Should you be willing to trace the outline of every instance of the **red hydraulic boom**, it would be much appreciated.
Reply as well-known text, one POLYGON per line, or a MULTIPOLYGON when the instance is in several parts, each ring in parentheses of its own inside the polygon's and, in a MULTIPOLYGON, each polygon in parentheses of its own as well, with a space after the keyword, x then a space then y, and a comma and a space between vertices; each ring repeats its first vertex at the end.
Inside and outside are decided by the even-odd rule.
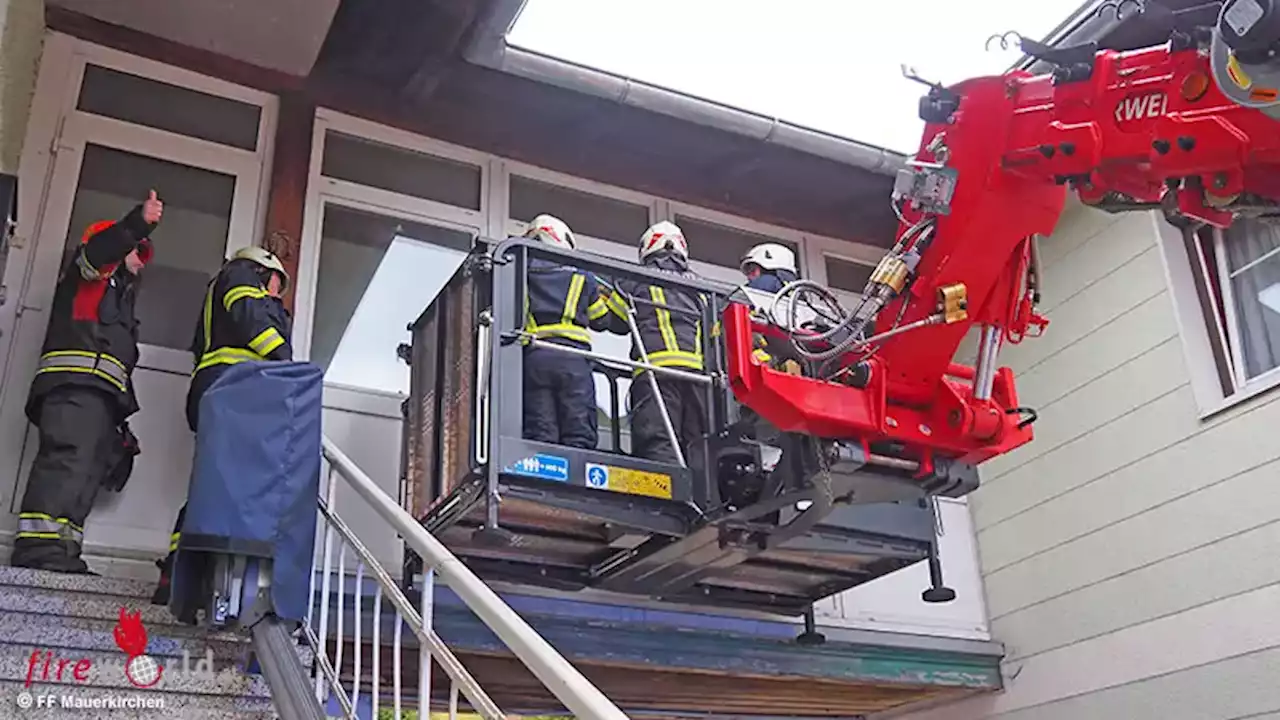
POLYGON ((831 294, 803 281, 783 291, 792 304, 828 305, 823 327, 799 329, 794 315, 771 310, 766 318, 744 305, 734 305, 725 316, 730 381, 737 397, 781 430, 861 445, 866 453, 928 475, 940 458, 974 465, 1030 442, 1034 412, 1020 407, 1012 370, 997 365, 999 346, 1039 334, 1049 322, 1036 312, 1040 280, 1035 239, 1053 232, 1070 188, 1087 204, 1110 210, 1161 209, 1171 218, 1226 228, 1237 214, 1280 214, 1280 125, 1276 121, 1280 69, 1274 65, 1280 15, 1270 1, 1234 0, 1224 3, 1217 27, 1177 31, 1165 45, 1127 52, 1081 48, 1054 50, 1030 43, 1056 70, 1041 76, 1022 71, 968 80, 949 88, 934 86, 920 104, 926 127, 918 154, 899 175, 893 195, 901 222, 895 247, 882 259, 854 308, 834 308, 831 294), (792 347, 809 369, 803 376, 784 372, 752 357, 753 333, 792 347), (953 364, 959 345, 976 325, 980 348, 974 368, 953 364), (1261 18, 1249 8, 1231 10, 1246 3, 1264 8, 1261 18))

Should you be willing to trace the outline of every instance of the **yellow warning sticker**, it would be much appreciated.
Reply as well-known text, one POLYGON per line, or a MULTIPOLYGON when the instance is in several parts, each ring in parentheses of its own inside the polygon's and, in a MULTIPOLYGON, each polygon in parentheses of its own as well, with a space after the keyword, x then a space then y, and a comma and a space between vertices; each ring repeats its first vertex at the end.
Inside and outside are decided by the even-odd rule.
POLYGON ((1232 54, 1228 56, 1227 68, 1227 73, 1234 84, 1241 89, 1246 90, 1252 85, 1252 81, 1243 70, 1235 56, 1232 54))
POLYGON ((672 479, 670 475, 605 465, 589 463, 586 466, 586 485, 591 488, 611 490, 617 492, 666 499, 672 499, 672 479))

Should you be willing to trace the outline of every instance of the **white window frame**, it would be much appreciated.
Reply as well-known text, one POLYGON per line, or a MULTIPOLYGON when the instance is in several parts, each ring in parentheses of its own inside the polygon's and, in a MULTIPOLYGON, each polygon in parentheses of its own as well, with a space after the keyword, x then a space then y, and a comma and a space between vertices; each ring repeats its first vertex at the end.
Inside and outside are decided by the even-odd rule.
MULTIPOLYGON (((332 204, 368 213, 485 236, 488 226, 491 165, 487 155, 354 117, 322 107, 317 112, 314 128, 294 303, 294 356, 303 361, 310 357, 325 206, 332 204), (477 166, 480 170, 480 211, 328 177, 322 174, 324 141, 329 130, 406 150, 477 166)), ((326 404, 335 408, 398 418, 402 394, 326 382, 326 404)))
MULTIPOLYGON (((561 173, 544 168, 495 157, 495 190, 492 195, 501 198, 500 216, 493 218, 492 228, 501 228, 506 236, 523 234, 526 224, 509 216, 511 179, 515 176, 603 198, 622 202, 648 209, 648 223, 658 222, 663 211, 662 200, 643 193, 561 173)), ((627 245, 618 240, 594 237, 575 232, 580 248, 586 250, 593 244, 599 244, 599 249, 593 250, 621 259, 632 260, 640 237, 646 228, 638 228, 632 245, 627 245)))
POLYGON ((1175 314, 1175 318, 1193 391, 1203 421, 1280 385, 1280 368, 1275 368, 1251 379, 1246 379, 1244 367, 1230 279, 1225 260, 1224 232, 1214 232, 1216 267, 1207 267, 1201 258, 1188 255, 1183 231, 1164 221, 1158 213, 1151 213, 1151 218, 1158 241, 1175 314), (1213 272, 1219 280, 1228 327, 1222 325, 1216 308, 1203 306, 1196 288, 1196 273, 1206 277, 1213 272), (1215 355, 1215 347, 1224 348, 1230 357, 1228 369, 1234 389, 1224 392, 1220 378, 1220 364, 1215 355), (1205 326, 1213 324, 1213 333, 1205 326))

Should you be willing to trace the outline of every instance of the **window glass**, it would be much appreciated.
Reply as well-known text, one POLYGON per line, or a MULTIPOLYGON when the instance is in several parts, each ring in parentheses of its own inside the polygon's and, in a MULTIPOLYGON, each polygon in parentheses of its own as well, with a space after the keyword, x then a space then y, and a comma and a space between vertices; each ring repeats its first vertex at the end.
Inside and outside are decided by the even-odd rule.
POLYGON ((1227 230, 1224 244, 1226 265, 1229 274, 1244 371, 1247 378, 1255 377, 1280 366, 1280 227, 1256 220, 1239 219, 1227 230))
POLYGON ((159 82, 95 65, 87 65, 77 104, 78 110, 252 151, 256 148, 261 109, 259 106, 159 82))
POLYGON ((824 263, 826 270, 828 284, 831 288, 848 292, 856 295, 861 293, 874 270, 873 266, 863 264, 824 255, 824 263))
POLYGON ((690 256, 694 260, 722 267, 731 268, 736 271, 740 268, 740 260, 753 246, 763 243, 779 243, 792 249, 796 254, 798 263, 800 254, 798 246, 794 243, 717 224, 677 214, 675 221, 684 233, 689 246, 690 256))
POLYGON ((456 271, 472 245, 472 233, 375 215, 330 204, 325 206, 310 359, 325 369, 327 382, 364 389, 408 394, 410 379, 409 367, 397 357, 396 347, 411 340, 407 326, 421 314, 456 271))
POLYGON ((481 209, 481 168, 477 165, 465 163, 382 144, 329 130, 325 139, 321 172, 325 176, 477 211, 481 209))
POLYGON ((154 188, 165 205, 163 220, 153 236, 154 258, 142 272, 137 305, 140 343, 189 351, 208 281, 219 271, 225 256, 235 184, 232 176, 91 144, 86 145, 71 215, 64 261, 81 241, 85 228, 99 220, 119 220, 146 197, 148 190, 154 188))
POLYGON ((609 240, 634 246, 649 225, 649 207, 578 191, 513 175, 510 180, 509 214, 511 219, 527 224, 540 213, 549 213, 565 221, 576 234, 609 240))

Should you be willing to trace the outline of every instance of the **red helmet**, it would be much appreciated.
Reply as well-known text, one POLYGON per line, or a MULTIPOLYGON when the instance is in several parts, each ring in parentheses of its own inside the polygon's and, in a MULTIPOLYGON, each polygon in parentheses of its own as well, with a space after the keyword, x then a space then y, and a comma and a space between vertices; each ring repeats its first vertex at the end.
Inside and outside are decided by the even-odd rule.
MULTIPOLYGON (((103 220, 93 223, 87 227, 82 236, 81 243, 85 244, 95 235, 115 225, 115 221, 109 220, 103 220)), ((149 238, 143 238, 139 243, 136 249, 140 260, 144 265, 150 262, 153 255, 153 248, 149 238)))

